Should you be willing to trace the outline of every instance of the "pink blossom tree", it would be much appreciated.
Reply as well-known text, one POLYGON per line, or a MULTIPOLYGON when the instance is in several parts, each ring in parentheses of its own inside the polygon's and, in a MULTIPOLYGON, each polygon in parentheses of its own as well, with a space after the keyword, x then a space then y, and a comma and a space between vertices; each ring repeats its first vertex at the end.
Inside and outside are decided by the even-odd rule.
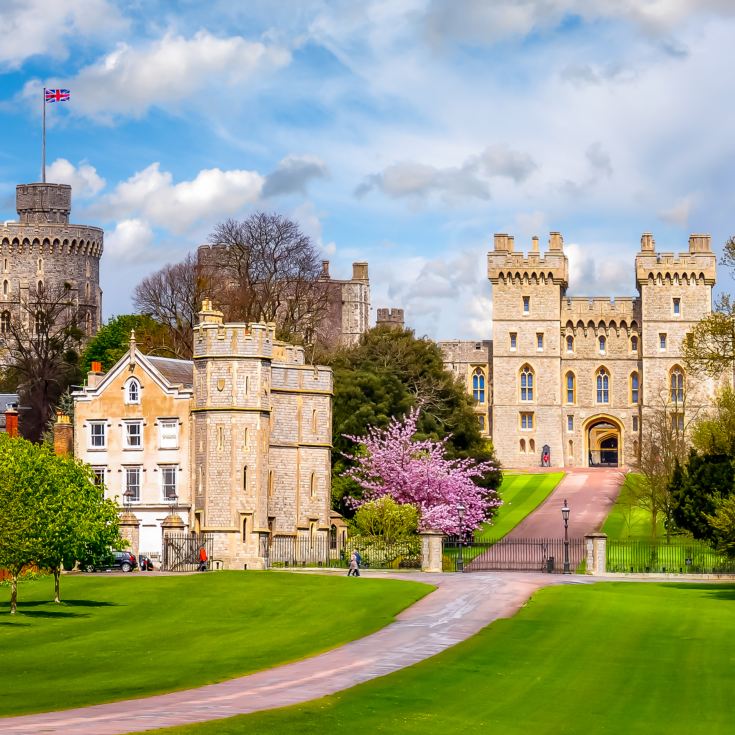
POLYGON ((446 444, 448 437, 440 441, 415 439, 419 409, 413 409, 402 419, 392 418, 387 428, 370 427, 363 437, 347 436, 359 446, 355 453, 345 456, 355 464, 344 473, 353 478, 364 490, 362 503, 388 494, 400 503, 414 505, 419 510, 419 529, 439 529, 448 535, 473 530, 490 519, 501 501, 496 492, 479 486, 473 480, 496 468, 493 462, 477 462, 471 459, 450 459, 446 457, 446 444), (464 507, 461 522, 458 507, 464 507))

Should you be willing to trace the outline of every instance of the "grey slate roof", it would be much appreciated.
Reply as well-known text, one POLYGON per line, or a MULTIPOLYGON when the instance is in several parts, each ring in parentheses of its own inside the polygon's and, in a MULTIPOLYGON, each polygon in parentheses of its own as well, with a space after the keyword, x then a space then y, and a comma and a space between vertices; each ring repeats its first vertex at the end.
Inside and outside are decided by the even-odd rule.
POLYGON ((163 376, 171 385, 182 385, 188 388, 193 388, 193 362, 188 360, 184 360, 151 356, 146 356, 146 358, 163 376))
POLYGON ((4 393, 0 393, 0 432, 5 431, 6 424, 5 411, 12 403, 17 407, 19 402, 19 398, 17 394, 4 393))

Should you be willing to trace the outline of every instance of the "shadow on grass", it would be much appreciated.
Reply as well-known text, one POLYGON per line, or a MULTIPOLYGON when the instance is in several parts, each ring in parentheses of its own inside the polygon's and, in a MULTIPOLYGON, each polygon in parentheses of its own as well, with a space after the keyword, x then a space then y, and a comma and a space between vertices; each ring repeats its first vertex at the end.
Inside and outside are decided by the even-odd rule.
POLYGON ((686 583, 682 582, 661 583, 670 588, 686 590, 696 589, 706 593, 710 596, 729 601, 735 601, 735 582, 719 582, 715 583, 697 582, 686 583))
POLYGON ((56 618, 74 618, 89 617, 89 614, 66 611, 62 609, 46 610, 23 610, 19 604, 17 614, 27 617, 36 618, 47 618, 51 619, 56 618))

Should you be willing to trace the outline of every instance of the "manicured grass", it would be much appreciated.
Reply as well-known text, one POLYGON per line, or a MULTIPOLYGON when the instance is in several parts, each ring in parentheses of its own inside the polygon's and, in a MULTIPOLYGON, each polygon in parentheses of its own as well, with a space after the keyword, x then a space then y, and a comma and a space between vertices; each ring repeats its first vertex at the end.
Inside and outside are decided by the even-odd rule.
POLYGON ((486 524, 475 535, 477 539, 489 539, 496 540, 506 535, 547 498, 564 476, 563 471, 554 473, 522 474, 505 474, 499 492, 504 504, 499 509, 492 525, 486 524))
POLYGON ((336 695, 303 705, 194 726, 156 731, 161 735, 241 735, 247 733, 348 733, 352 734, 501 733, 505 735, 587 735, 594 733, 697 735, 733 734, 732 693, 735 682, 735 585, 606 583, 593 586, 573 585, 543 589, 512 619, 497 621, 470 640, 415 666, 336 695))
POLYGON ((368 634, 390 623, 396 614, 433 589, 418 582, 269 572, 221 572, 183 576, 130 575, 63 578, 61 606, 52 604, 53 580, 48 578, 21 584, 18 615, 7 615, 9 590, 0 587, 0 714, 5 715, 52 710, 147 695, 215 682, 314 654, 368 634))
MULTIPOLYGON (((628 473, 616 502, 603 525, 602 530, 610 539, 648 539, 652 537, 651 516, 649 511, 635 506, 635 491, 643 481, 643 477, 637 473, 628 473)), ((659 517, 657 521, 657 537, 665 537, 663 518, 659 517)))

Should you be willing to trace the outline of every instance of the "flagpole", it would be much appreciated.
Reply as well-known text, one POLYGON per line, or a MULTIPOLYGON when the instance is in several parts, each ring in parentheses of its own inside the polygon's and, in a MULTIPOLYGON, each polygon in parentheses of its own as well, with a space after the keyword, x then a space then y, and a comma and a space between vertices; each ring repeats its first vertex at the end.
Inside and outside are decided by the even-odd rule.
POLYGON ((43 88, 43 95, 42 99, 43 109, 42 117, 43 121, 42 144, 42 183, 46 183, 46 102, 45 98, 46 88, 43 88))

